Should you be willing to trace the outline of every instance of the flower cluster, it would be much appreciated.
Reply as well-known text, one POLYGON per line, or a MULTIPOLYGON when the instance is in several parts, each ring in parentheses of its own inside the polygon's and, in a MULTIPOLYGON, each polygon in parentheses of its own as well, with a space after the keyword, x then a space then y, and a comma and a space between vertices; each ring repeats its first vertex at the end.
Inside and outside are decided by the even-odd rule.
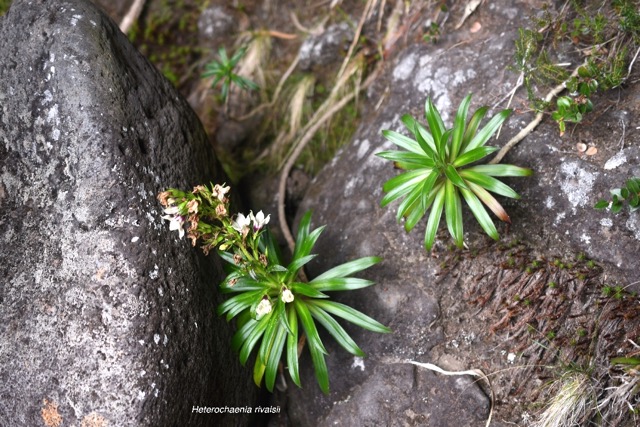
POLYGON ((234 286, 240 278, 247 277, 266 285, 264 294, 255 303, 252 312, 257 319, 271 312, 272 306, 271 300, 280 297, 286 304, 294 301, 294 294, 278 280, 269 279, 273 275, 266 270, 269 265, 268 258, 260 247, 260 237, 261 233, 270 220, 270 215, 266 215, 260 210, 256 215, 251 210, 247 216, 240 212, 234 217, 229 215, 229 186, 216 184, 210 187, 198 185, 190 192, 185 192, 175 189, 170 189, 159 194, 158 199, 163 207, 163 219, 169 221, 169 230, 178 232, 179 238, 183 238, 186 232, 194 247, 199 239, 206 254, 214 247, 232 256, 233 264, 238 270, 237 274, 230 275, 225 283, 230 287, 234 286))

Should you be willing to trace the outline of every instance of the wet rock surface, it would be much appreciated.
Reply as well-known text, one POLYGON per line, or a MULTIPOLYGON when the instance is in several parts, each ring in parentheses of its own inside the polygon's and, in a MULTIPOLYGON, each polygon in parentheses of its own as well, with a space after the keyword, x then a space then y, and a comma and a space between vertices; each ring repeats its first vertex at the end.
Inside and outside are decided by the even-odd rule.
POLYGON ((243 407, 255 403, 259 392, 228 346, 232 332, 225 322, 215 316, 214 308, 221 300, 214 287, 224 274, 216 258, 203 256, 163 224, 155 194, 169 186, 188 188, 200 183, 224 179, 202 127, 188 105, 146 59, 139 55, 116 26, 90 3, 81 0, 34 2, 16 0, 0 24, 2 42, 0 72, 0 234, 3 246, 0 257, 0 425, 17 426, 50 425, 105 425, 130 426, 250 424, 246 415, 213 415, 191 412, 194 406, 243 407))

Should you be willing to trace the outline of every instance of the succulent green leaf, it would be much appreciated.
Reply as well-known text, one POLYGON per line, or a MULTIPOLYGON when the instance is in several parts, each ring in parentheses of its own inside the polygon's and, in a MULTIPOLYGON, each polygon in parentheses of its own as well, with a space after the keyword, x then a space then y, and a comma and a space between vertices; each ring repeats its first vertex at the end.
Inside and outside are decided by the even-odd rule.
POLYGON ((260 387, 262 380, 263 377, 265 372, 266 366, 260 359, 256 359, 254 366, 253 378, 256 385, 256 386, 260 387))
POLYGON ((427 251, 430 251, 433 245, 440 221, 444 205, 445 186, 441 184, 440 188, 436 188, 436 194, 431 211, 429 216, 425 233, 425 247, 427 251))
POLYGON ((259 242, 259 248, 262 252, 266 254, 268 260, 270 265, 279 265, 282 259, 281 252, 279 246, 275 241, 275 239, 269 228, 264 228, 260 235, 259 242))
POLYGON ((412 116, 408 115, 404 115, 402 120, 405 125, 415 137, 424 155, 426 155, 431 158, 435 158, 435 146, 433 136, 418 122, 412 116))
POLYGON ((409 151, 417 154, 424 155, 424 153, 417 141, 414 140, 397 132, 389 130, 383 130, 382 135, 387 139, 396 145, 409 151))
POLYGON ((345 277, 357 272, 364 270, 380 262, 382 258, 376 257, 363 257, 337 266, 330 269, 318 276, 310 282, 310 285, 323 280, 345 277))
POLYGON ((309 300, 308 304, 313 305, 322 309, 349 322, 368 330, 380 333, 389 333, 391 330, 377 321, 357 310, 344 304, 333 301, 325 300, 309 300))
POLYGON ((405 230, 408 231, 412 230, 425 214, 431 205, 435 197, 433 189, 439 176, 438 171, 433 171, 421 186, 415 187, 420 190, 417 198, 407 213, 408 213, 405 223, 405 230))
POLYGON ((239 358, 242 365, 244 366, 251 352, 264 333, 270 320, 272 319, 273 315, 273 311, 270 313, 265 315, 259 320, 258 320, 256 325, 251 332, 246 338, 243 343, 240 350, 239 358))
POLYGON ((438 150, 438 157, 441 161, 441 165, 445 165, 449 154, 448 141, 452 133, 452 128, 444 132, 437 144, 438 150))
POLYGON ((419 169, 421 170, 409 171, 388 180, 383 186, 383 191, 388 192, 381 201, 381 206, 385 206, 391 202, 409 193, 415 185, 424 179, 427 178, 431 170, 425 169, 419 169))
POLYGON ((287 336, 286 349, 287 357, 287 365, 291 379, 299 388, 301 385, 299 374, 298 355, 298 319, 295 309, 290 309, 287 311, 288 323, 291 331, 287 336))
POLYGON ((220 316, 228 312, 227 320, 229 320, 246 308, 250 307, 256 300, 260 299, 264 291, 262 290, 251 292, 243 292, 225 301, 217 307, 217 314, 220 316))
POLYGON ((435 166, 435 162, 430 158, 422 154, 418 154, 410 152, 404 151, 383 151, 385 152, 376 153, 379 157, 396 162, 405 164, 406 163, 418 166, 424 168, 432 168, 435 166))
POLYGON ((455 185, 456 186, 462 188, 468 188, 465 182, 458 172, 457 171, 452 165, 448 165, 445 169, 445 174, 449 181, 455 185))
POLYGON ((511 110, 503 110, 492 118, 473 138, 466 147, 463 153, 470 151, 478 147, 483 146, 509 116, 511 114, 511 110))
POLYGON ((264 289, 264 285, 261 283, 249 277, 242 275, 237 275, 237 277, 232 277, 232 279, 235 279, 235 282, 226 280, 220 285, 221 292, 226 293, 233 293, 264 289))
POLYGON ((290 273, 291 277, 295 277, 295 276, 300 268, 301 268, 306 264, 317 256, 316 254, 311 254, 313 255, 309 255, 294 259, 289 265, 287 268, 288 272, 290 273))
POLYGON ((489 164, 485 165, 478 165, 467 168, 466 171, 471 171, 490 176, 497 176, 502 177, 507 176, 516 177, 529 176, 533 174, 533 171, 530 169, 511 165, 499 164, 489 164))
POLYGON ((282 354, 287 333, 286 328, 278 327, 266 362, 266 371, 265 382, 267 389, 272 393, 277 375, 278 367, 282 354))
POLYGON ((304 295, 311 298, 328 298, 328 295, 321 292, 310 284, 299 282, 294 282, 289 285, 291 291, 295 294, 299 294, 304 295))
POLYGON ((339 323, 325 311, 318 307, 313 305, 309 305, 308 308, 313 317, 320 322, 335 340, 346 350, 356 356, 364 357, 364 353, 353 340, 339 323))
POLYGON ((608 207, 609 206, 609 202, 606 200, 601 200, 597 202, 594 207, 596 209, 604 209, 608 207))
POLYGON ((455 168, 458 168, 473 162, 477 161, 498 150, 498 147, 486 146, 482 146, 469 151, 461 155, 454 160, 452 164, 455 168))
POLYGON ((486 233, 495 240, 499 240, 499 235, 493 222, 478 198, 473 192, 465 189, 459 189, 462 195, 478 222, 486 233))
POLYGON ((454 125, 453 129, 451 147, 449 155, 449 161, 453 161, 458 155, 461 146, 462 146, 468 112, 472 95, 470 94, 464 98, 457 111, 454 121, 454 125))
POLYGON ((411 191, 407 196, 402 202, 398 208, 396 218, 398 222, 404 217, 410 215, 413 210, 418 209, 419 211, 419 205, 417 207, 416 203, 418 203, 421 196, 422 189, 423 183, 418 183, 413 187, 411 191))
POLYGON ((470 188, 483 203, 501 220, 505 222, 510 223, 510 219, 508 215, 500 203, 486 190, 482 187, 469 181, 468 184, 470 188))
POLYGON ((425 117, 434 140, 435 141, 439 141, 446 130, 442 119, 438 111, 435 106, 432 102, 430 98, 428 98, 425 104, 425 117))
MULTIPOLYGON (((293 303, 297 312, 306 334, 309 349, 311 354, 316 378, 321 389, 327 395, 329 391, 329 382, 326 364, 324 356, 327 352, 322 343, 318 334, 317 329, 308 308, 304 302, 296 298, 293 303)), ((309 302, 314 301, 318 300, 310 300, 309 302)))
POLYGON ((234 351, 239 351, 242 345, 251 334, 258 325, 259 322, 254 319, 250 319, 243 325, 238 329, 232 338, 231 346, 234 351))
POLYGON ((473 138, 476 134, 478 128, 482 120, 488 111, 488 107, 485 106, 480 108, 474 113, 467 126, 459 152, 464 153, 469 143, 473 138))
POLYGON ((318 281, 313 281, 308 284, 319 291, 345 291, 358 289, 370 286, 374 284, 374 282, 369 280, 357 278, 350 278, 340 277, 338 278, 326 279, 318 281))
POLYGON ((266 365, 277 330, 282 329, 279 316, 279 308, 284 307, 284 302, 278 299, 268 321, 258 352, 258 359, 262 361, 266 365))
POLYGON ((490 176, 485 175, 472 170, 468 169, 465 169, 460 172, 461 176, 468 182, 472 182, 494 193, 510 198, 519 199, 520 197, 515 191, 505 184, 498 180, 490 176))
POLYGON ((462 210, 460 197, 455 184, 450 180, 445 182, 445 216, 448 229, 455 242, 456 246, 461 247, 463 246, 463 233, 462 210))

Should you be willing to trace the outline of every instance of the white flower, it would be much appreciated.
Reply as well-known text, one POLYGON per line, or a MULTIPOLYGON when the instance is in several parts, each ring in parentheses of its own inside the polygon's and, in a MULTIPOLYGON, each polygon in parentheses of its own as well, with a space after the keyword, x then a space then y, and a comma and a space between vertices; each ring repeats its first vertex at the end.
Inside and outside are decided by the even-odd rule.
POLYGON ((265 296, 260 302, 257 307, 256 310, 256 320, 258 320, 265 315, 271 312, 272 310, 272 305, 269 299, 265 296))
POLYGON ((251 220, 253 221, 253 225, 254 231, 258 231, 265 225, 269 223, 270 218, 270 214, 265 217, 263 212, 259 211, 254 217, 254 215, 252 211, 251 210, 249 215, 251 220))
POLYGON ((169 220, 170 224, 169 229, 172 231, 178 231, 180 240, 182 239, 185 233, 183 227, 185 220, 183 216, 177 215, 172 216, 170 215, 162 216, 162 219, 169 220))
POLYGON ((170 206, 163 209, 164 212, 166 216, 170 215, 172 216, 178 214, 180 210, 178 206, 170 206))
POLYGON ((164 220, 170 221, 170 231, 179 231, 179 238, 182 239, 185 233, 183 226, 185 222, 185 218, 178 214, 180 210, 178 206, 170 206, 164 209, 164 213, 167 214, 160 217, 164 220))
POLYGON ((230 189, 230 186, 223 187, 225 186, 217 184, 214 187, 212 195, 215 197, 217 197, 219 201, 224 202, 225 197, 226 193, 228 193, 230 189))
POLYGON ((249 226, 251 222, 251 220, 250 216, 245 216, 244 214, 240 213, 239 213, 234 221, 232 221, 232 227, 241 233, 244 228, 249 226))
POLYGON ((289 288, 283 287, 283 291, 281 295, 281 298, 284 303, 289 303, 293 302, 294 298, 294 297, 293 293, 288 289, 289 288))

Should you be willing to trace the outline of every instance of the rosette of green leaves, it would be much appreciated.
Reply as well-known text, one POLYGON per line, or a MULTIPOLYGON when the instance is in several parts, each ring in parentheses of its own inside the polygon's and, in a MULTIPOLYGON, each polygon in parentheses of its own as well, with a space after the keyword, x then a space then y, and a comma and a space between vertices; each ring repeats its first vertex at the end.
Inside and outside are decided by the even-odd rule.
POLYGON ((509 116, 511 110, 503 110, 496 115, 480 130, 480 124, 488 111, 488 107, 480 107, 467 122, 471 98, 470 93, 462 102, 458 109, 451 129, 446 129, 439 113, 430 99, 426 100, 425 111, 428 130, 410 115, 404 115, 401 120, 415 139, 390 130, 383 130, 383 136, 404 150, 379 152, 378 156, 394 162, 395 166, 405 172, 389 180, 382 187, 386 194, 381 201, 382 206, 404 197, 397 211, 397 220, 405 219, 404 228, 408 231, 412 230, 425 214, 429 211, 424 243, 428 251, 432 247, 441 217, 444 210, 448 230, 458 248, 463 246, 462 199, 466 202, 480 225, 489 236, 497 240, 499 236, 495 226, 484 206, 487 206, 501 221, 510 222, 509 215, 491 193, 516 199, 520 197, 515 191, 494 177, 519 176, 528 176, 532 174, 532 170, 516 166, 499 164, 481 165, 471 165, 497 150, 498 148, 484 145, 509 116))
POLYGON ((300 386, 298 345, 302 335, 306 336, 306 344, 310 352, 317 380, 324 394, 329 392, 329 380, 325 357, 327 351, 319 335, 317 323, 323 326, 342 347, 352 354, 361 357, 365 355, 362 351, 338 322, 337 317, 374 332, 389 333, 389 329, 370 317, 346 305, 331 300, 325 292, 354 290, 371 286, 374 282, 350 276, 379 262, 378 257, 367 257, 344 263, 325 272, 307 283, 299 279, 300 269, 315 257, 311 252, 324 227, 310 231, 311 215, 309 211, 301 221, 291 262, 285 268, 277 246, 267 229, 260 235, 260 247, 267 259, 267 266, 251 266, 251 271, 236 262, 232 253, 221 252, 222 258, 228 262, 230 272, 221 285, 222 292, 237 294, 218 307, 218 315, 226 315, 227 322, 237 317, 239 328, 232 339, 232 348, 239 352, 240 363, 245 364, 253 350, 257 349, 254 367, 254 381, 259 386, 264 378, 267 389, 272 392, 277 372, 278 365, 284 354, 291 378, 296 385, 300 386), (272 305, 272 311, 261 316, 256 315, 259 304, 267 299, 272 305), (294 300, 286 303, 285 293, 288 289, 293 294, 294 300))
POLYGON ((218 52, 218 60, 214 60, 205 65, 205 69, 201 77, 213 77, 214 79, 211 85, 212 89, 222 80, 221 95, 223 103, 226 103, 231 85, 234 84, 244 90, 255 90, 260 87, 254 82, 246 78, 235 73, 235 69, 237 65, 246 52, 246 48, 240 48, 229 58, 225 48, 220 48, 218 52))

